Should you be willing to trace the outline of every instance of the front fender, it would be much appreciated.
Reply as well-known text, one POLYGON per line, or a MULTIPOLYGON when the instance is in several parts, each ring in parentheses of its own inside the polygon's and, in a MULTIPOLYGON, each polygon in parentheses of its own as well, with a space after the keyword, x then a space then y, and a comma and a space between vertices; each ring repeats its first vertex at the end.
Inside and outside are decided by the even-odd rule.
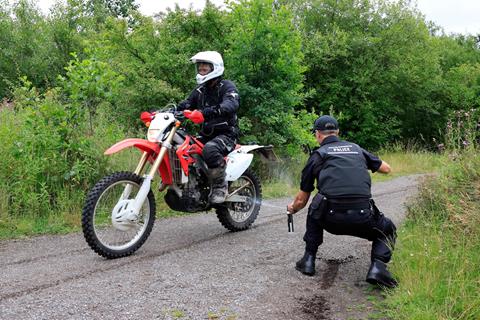
MULTIPOLYGON (((158 144, 147 141, 147 140, 135 138, 131 138, 119 142, 107 149, 103 154, 108 155, 114 154, 127 148, 134 147, 140 150, 149 154, 148 161, 152 164, 159 153, 160 147, 158 144)), ((173 183, 172 176, 172 172, 170 162, 167 154, 160 165, 158 170, 160 174, 162 181, 165 185, 169 185, 173 183)))
POLYGON ((115 144, 109 148, 103 153, 106 155, 110 155, 118 152, 126 148, 135 147, 140 150, 145 152, 158 154, 160 149, 159 145, 155 143, 150 142, 143 139, 131 138, 119 142, 115 144))

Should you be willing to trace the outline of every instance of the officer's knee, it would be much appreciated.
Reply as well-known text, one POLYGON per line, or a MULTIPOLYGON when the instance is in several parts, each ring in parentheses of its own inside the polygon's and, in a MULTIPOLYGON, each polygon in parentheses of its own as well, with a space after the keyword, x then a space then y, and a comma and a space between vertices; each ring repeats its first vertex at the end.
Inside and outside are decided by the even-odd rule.
POLYGON ((392 220, 386 217, 384 217, 383 222, 383 232, 388 235, 395 235, 396 237, 396 227, 392 220))
POLYGON ((382 238, 387 241, 389 246, 393 249, 394 246, 396 241, 397 236, 396 231, 396 227, 392 220, 388 218, 383 216, 380 227, 381 234, 380 238, 382 238))

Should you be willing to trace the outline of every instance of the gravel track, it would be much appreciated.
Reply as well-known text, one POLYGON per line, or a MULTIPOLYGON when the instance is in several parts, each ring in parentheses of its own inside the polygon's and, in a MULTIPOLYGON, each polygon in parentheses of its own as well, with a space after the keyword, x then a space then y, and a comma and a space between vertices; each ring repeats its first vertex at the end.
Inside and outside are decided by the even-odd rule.
MULTIPOLYGON (((269 320, 288 319, 365 319, 372 310, 371 296, 380 296, 381 292, 364 281, 369 264, 370 242, 346 236, 336 236, 325 233, 325 241, 319 251, 316 276, 307 277, 294 270, 294 263, 303 255, 304 244, 302 238, 305 228, 305 209, 295 216, 295 233, 288 234, 284 211, 291 198, 264 201, 258 218, 251 229, 236 233, 229 232, 221 226, 214 213, 200 214, 157 220, 151 236, 139 251, 132 256, 115 260, 105 260, 91 251, 80 233, 63 236, 45 236, 22 240, 0 241, 0 319, 265 319, 269 320)), ((374 184, 373 189, 374 199, 381 210, 397 224, 404 218, 407 199, 415 194, 421 176, 414 175, 374 184)))

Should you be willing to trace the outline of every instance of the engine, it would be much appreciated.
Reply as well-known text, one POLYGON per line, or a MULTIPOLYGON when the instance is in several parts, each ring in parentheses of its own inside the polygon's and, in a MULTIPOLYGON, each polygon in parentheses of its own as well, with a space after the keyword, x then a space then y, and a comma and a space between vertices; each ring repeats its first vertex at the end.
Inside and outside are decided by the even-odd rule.
POLYGON ((168 189, 164 198, 167 204, 172 210, 186 212, 196 212, 208 209, 208 201, 209 187, 208 180, 205 174, 206 170, 205 164, 204 164, 202 159, 197 159, 197 162, 189 166, 189 171, 188 182, 181 184, 176 184, 168 189))

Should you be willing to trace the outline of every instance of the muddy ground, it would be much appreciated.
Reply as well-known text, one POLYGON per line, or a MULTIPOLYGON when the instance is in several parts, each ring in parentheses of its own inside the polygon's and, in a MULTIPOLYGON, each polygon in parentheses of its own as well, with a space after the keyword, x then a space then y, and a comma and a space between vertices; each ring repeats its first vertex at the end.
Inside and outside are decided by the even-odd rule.
MULTIPOLYGON (((50 236, 0 242, 0 319, 266 319, 270 320, 289 319, 367 319, 373 310, 373 302, 383 293, 364 282, 369 264, 370 242, 361 239, 325 234, 325 242, 319 252, 315 277, 304 276, 294 269, 294 264, 303 254, 304 244, 302 238, 305 228, 305 210, 295 216, 295 233, 288 234, 284 208, 291 199, 265 200, 259 216, 251 230, 232 234, 222 227, 213 213, 185 216, 161 220, 157 220, 151 236, 140 250, 132 256, 115 260, 106 260, 95 254, 87 245, 81 233, 62 236, 50 236)), ((404 218, 406 201, 415 193, 420 176, 409 176, 375 184, 373 188, 374 197, 381 210, 398 224, 404 218)))

